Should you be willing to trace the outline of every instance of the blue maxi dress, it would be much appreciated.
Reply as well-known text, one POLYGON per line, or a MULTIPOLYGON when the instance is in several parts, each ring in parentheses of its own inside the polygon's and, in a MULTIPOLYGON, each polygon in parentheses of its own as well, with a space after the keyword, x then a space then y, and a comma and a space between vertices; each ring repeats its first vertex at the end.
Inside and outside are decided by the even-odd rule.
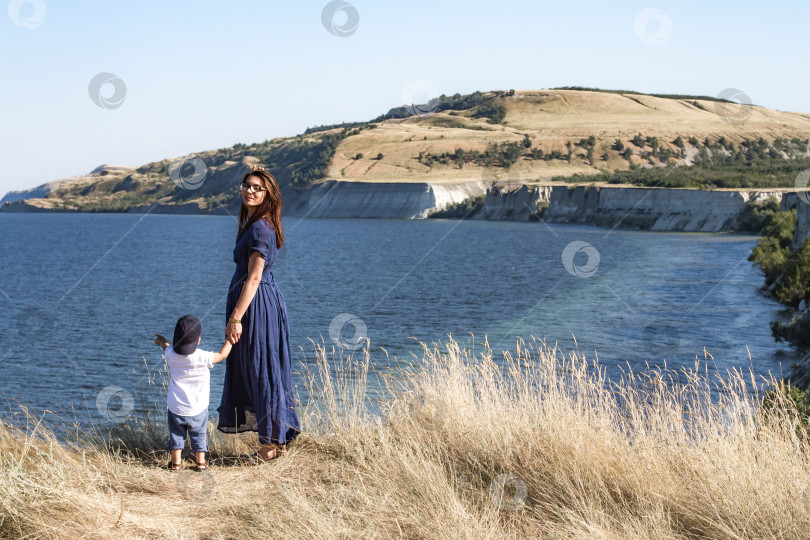
POLYGON ((242 334, 226 360, 225 380, 219 412, 218 429, 226 434, 257 430, 260 444, 282 444, 291 442, 300 432, 300 422, 296 412, 291 380, 291 358, 288 323, 285 300, 270 270, 278 252, 273 224, 267 219, 259 219, 238 237, 233 254, 236 269, 231 282, 227 298, 226 316, 229 317, 239 298, 248 273, 250 254, 257 250, 265 260, 261 282, 249 307, 242 318, 242 334))

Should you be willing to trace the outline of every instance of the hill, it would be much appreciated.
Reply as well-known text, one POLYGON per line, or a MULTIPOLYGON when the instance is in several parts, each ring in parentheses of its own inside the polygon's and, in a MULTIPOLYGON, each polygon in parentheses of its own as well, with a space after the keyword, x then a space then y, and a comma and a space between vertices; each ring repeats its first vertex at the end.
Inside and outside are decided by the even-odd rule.
POLYGON ((164 211, 190 212, 232 211, 238 204, 238 180, 254 163, 268 167, 278 180, 285 196, 293 198, 326 181, 388 183, 464 183, 508 179, 526 183, 598 183, 621 182, 660 185, 649 180, 652 173, 683 167, 698 167, 710 171, 695 182, 680 175, 683 185, 714 187, 792 187, 796 172, 809 167, 810 115, 730 102, 708 97, 668 96, 590 89, 556 89, 480 92, 442 96, 426 104, 398 107, 368 122, 313 127, 299 135, 207 151, 146 164, 136 168, 105 168, 85 176, 60 180, 23 192, 10 192, 2 200, 5 210, 17 207, 55 211, 134 211, 158 203, 164 211), (746 180, 751 169, 757 172, 755 181, 746 180), (722 186, 712 181, 714 177, 723 178, 722 186))

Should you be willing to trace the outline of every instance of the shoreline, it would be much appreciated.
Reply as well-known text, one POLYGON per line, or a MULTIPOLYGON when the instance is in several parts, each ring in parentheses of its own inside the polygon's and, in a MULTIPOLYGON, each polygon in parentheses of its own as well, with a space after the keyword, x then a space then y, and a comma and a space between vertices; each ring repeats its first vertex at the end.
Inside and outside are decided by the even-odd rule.
MULTIPOLYGON (((321 220, 358 220, 381 221, 446 221, 511 222, 524 223, 528 225, 560 225, 576 227, 587 227, 601 229, 606 229, 610 227, 586 223, 554 223, 525 220, 494 220, 448 217, 415 219, 399 218, 320 217, 289 215, 282 215, 281 218, 296 220, 302 219, 321 220)), ((14 212, 13 211, 5 212, 6 215, 22 215, 41 214, 73 216, 102 215, 147 215, 185 217, 234 217, 226 212, 205 212, 191 213, 114 211, 66 210, 68 211, 14 212)), ((751 237, 752 239, 762 237, 759 233, 741 230, 702 231, 682 230, 654 230, 639 228, 631 228, 619 227, 618 231, 659 234, 683 234, 693 236, 705 235, 709 236, 722 235, 731 235, 751 237)))
MULTIPOLYGON (((775 198, 781 211, 795 208, 799 200, 796 192, 788 188, 774 189, 722 189, 708 190, 615 185, 565 185, 534 183, 494 183, 474 182, 433 184, 429 182, 389 183, 326 181, 301 192, 282 189, 284 204, 283 216, 296 218, 403 219, 428 219, 434 214, 456 208, 457 215, 444 216, 440 219, 467 219, 497 221, 539 221, 551 224, 577 224, 620 229, 684 232, 739 232, 739 221, 747 205, 775 198)), ((120 213, 194 215, 235 215, 238 211, 238 199, 213 208, 200 201, 172 204, 137 205, 119 210, 44 207, 37 203, 45 199, 27 199, 4 203, 0 208, 0 213, 120 213)))

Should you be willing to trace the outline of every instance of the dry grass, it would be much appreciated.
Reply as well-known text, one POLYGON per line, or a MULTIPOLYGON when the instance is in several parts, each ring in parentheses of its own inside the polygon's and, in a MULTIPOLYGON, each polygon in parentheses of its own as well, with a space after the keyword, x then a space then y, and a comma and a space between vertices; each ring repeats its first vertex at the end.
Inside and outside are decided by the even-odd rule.
MULTIPOLYGON (((517 90, 513 97, 499 98, 507 113, 502 124, 490 124, 484 119, 476 119, 446 111, 400 119, 392 119, 379 123, 376 129, 363 131, 341 141, 326 175, 327 179, 350 181, 399 182, 460 182, 481 180, 487 174, 482 167, 468 162, 461 170, 455 165, 427 167, 416 159, 420 152, 435 154, 452 153, 457 149, 484 151, 493 142, 519 142, 528 134, 533 144, 548 153, 555 149, 565 153, 565 144, 593 136, 597 139, 597 158, 619 138, 627 143, 638 133, 659 138, 662 144, 674 150, 671 142, 678 136, 716 139, 723 136, 737 144, 745 139, 807 138, 810 131, 808 115, 774 110, 749 105, 744 123, 729 123, 713 101, 662 98, 646 95, 623 95, 611 93, 573 90, 517 90), (360 152, 366 157, 358 161, 353 158, 360 152), (378 162, 375 157, 382 152, 384 159, 378 162)), ((541 181, 548 184, 554 176, 598 173, 601 168, 627 170, 628 164, 613 151, 608 163, 598 158, 594 168, 585 161, 585 151, 577 148, 572 164, 559 160, 550 161, 521 159, 510 168, 509 173, 526 181, 541 181)), ((727 114, 734 115, 739 111, 738 106, 730 104, 727 114)))
POLYGON ((27 435, 7 425, 0 426, 0 536, 38 538, 445 538, 802 538, 810 528, 808 442, 797 428, 799 420, 785 405, 766 418, 757 412, 758 397, 751 379, 738 373, 710 384, 698 369, 676 373, 655 369, 610 383, 599 369, 574 352, 567 356, 540 343, 518 343, 518 353, 497 363, 487 344, 475 351, 452 340, 424 348, 423 358, 386 379, 390 397, 381 404, 383 416, 370 415, 366 383, 370 360, 366 351, 350 359, 316 345, 316 361, 306 375, 314 400, 300 411, 305 431, 293 444, 287 457, 255 467, 233 465, 233 457, 250 450, 256 434, 225 437, 213 430, 209 441, 213 466, 208 473, 164 471, 162 427, 151 422, 121 424, 112 437, 82 435, 77 442, 60 442, 40 425, 27 435))

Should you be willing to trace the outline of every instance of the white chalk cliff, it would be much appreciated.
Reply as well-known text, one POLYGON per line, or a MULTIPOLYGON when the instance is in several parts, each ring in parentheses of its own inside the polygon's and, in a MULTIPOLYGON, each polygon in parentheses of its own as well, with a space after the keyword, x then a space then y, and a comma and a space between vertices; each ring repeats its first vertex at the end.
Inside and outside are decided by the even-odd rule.
POLYGON ((296 217, 353 218, 399 218, 414 219, 425 218, 433 212, 475 196, 486 195, 483 209, 474 217, 478 219, 528 221, 532 215, 543 210, 542 220, 554 223, 586 224, 609 227, 615 226, 662 231, 687 231, 716 232, 734 230, 737 220, 747 203, 773 197, 784 204, 783 195, 792 193, 785 190, 705 190, 602 186, 604 187, 518 184, 506 185, 489 185, 483 181, 448 183, 413 182, 388 183, 330 181, 319 184, 305 191, 285 194, 285 213, 296 217))
POLYGON ((431 212, 486 192, 487 184, 483 182, 432 183, 424 182, 351 182, 330 180, 318 184, 302 192, 289 190, 284 192, 284 206, 286 214, 300 217, 361 218, 398 218, 413 219, 426 218, 431 212))

